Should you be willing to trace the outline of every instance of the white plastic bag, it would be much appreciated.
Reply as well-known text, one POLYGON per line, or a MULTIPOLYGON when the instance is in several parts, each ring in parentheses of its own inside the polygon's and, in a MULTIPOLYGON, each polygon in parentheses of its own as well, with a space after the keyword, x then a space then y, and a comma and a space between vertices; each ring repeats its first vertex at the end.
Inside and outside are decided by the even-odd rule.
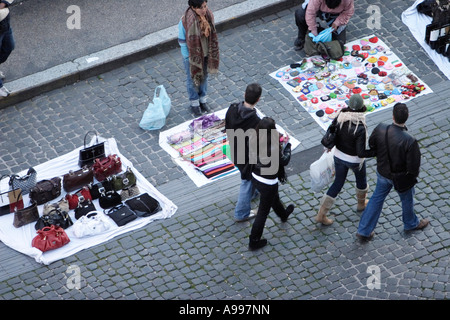
POLYGON ((319 159, 314 162, 310 166, 311 188, 312 192, 320 192, 322 189, 330 184, 335 174, 334 159, 334 153, 335 147, 329 152, 325 151, 319 159))
POLYGON ((139 124, 140 127, 145 130, 156 130, 160 129, 165 125, 166 119, 170 111, 171 107, 171 100, 166 91, 163 85, 159 85, 161 86, 156 87, 154 94, 153 103, 149 103, 149 104, 143 115, 139 124))

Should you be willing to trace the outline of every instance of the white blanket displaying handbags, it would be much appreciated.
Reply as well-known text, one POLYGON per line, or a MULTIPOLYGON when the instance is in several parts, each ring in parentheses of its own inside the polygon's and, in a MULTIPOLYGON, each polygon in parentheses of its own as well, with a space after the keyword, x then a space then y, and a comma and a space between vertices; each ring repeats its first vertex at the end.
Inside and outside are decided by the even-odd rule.
POLYGON ((113 221, 101 211, 92 211, 87 214, 81 217, 72 225, 74 235, 78 238, 81 238, 101 234, 115 226, 113 221))

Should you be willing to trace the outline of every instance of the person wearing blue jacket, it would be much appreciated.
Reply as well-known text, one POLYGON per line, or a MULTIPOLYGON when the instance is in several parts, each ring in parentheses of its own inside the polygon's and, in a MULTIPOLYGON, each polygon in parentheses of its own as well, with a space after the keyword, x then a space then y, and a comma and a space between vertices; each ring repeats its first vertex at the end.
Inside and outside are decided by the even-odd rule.
POLYGON ((219 52, 218 39, 214 22, 214 16, 207 4, 207 0, 188 0, 189 7, 181 18, 178 25, 179 34, 178 37, 178 42, 180 46, 185 70, 187 78, 186 83, 191 109, 196 117, 201 116, 202 112, 209 113, 211 110, 207 104, 207 96, 208 74, 218 73, 219 61, 219 52))

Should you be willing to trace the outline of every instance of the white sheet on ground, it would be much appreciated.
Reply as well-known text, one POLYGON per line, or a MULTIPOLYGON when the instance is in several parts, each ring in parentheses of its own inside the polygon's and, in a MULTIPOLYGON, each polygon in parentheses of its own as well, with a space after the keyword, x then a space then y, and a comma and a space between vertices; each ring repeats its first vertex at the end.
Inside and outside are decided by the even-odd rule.
POLYGON ((426 26, 432 22, 432 18, 424 14, 419 13, 417 10, 417 6, 425 0, 416 0, 414 4, 402 13, 402 22, 408 27, 415 38, 427 53, 429 56, 447 78, 450 80, 450 62, 447 57, 445 57, 434 50, 425 42, 426 26))
MULTIPOLYGON (((35 224, 34 222, 17 229, 13 225, 14 214, 5 215, 0 217, 0 240, 9 247, 33 258, 38 262, 47 265, 53 262, 70 256, 84 249, 100 244, 117 236, 140 228, 155 220, 168 218, 175 214, 177 207, 142 176, 143 175, 134 168, 132 163, 119 152, 115 139, 105 139, 99 136, 99 141, 105 141, 105 154, 116 154, 121 158, 123 171, 130 167, 136 175, 137 183, 141 193, 147 193, 159 201, 163 210, 149 217, 140 217, 129 223, 121 227, 115 226, 114 228, 102 234, 90 237, 82 238, 76 238, 73 233, 70 226, 66 231, 71 241, 68 244, 60 248, 42 253, 43 252, 31 246, 32 240, 36 235, 35 224)), ((37 181, 48 179, 58 176, 62 178, 62 176, 70 171, 79 169, 78 164, 79 150, 84 147, 80 147, 66 154, 34 167, 38 174, 37 181)), ((8 190, 7 183, 9 179, 3 179, 0 190, 4 191, 8 190)), ((49 203, 56 202, 65 196, 66 193, 62 187, 61 196, 49 203)), ((25 206, 29 205, 29 198, 27 194, 23 196, 25 206)), ((70 210, 69 214, 74 222, 76 221, 74 214, 74 210, 70 210)), ((98 203, 98 199, 93 201, 98 210, 103 210, 98 203)), ((42 215, 43 209, 43 205, 39 205, 39 214, 42 215)), ((25 175, 28 168, 22 172, 18 175, 25 175)), ((92 144, 95 138, 93 138, 90 145, 92 144)))

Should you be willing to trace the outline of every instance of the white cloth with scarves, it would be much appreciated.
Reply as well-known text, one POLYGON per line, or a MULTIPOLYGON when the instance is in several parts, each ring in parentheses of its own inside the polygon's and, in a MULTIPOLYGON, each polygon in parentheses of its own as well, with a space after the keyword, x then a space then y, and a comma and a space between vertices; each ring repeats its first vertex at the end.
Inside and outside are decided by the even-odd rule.
MULTIPOLYGON (((70 256, 82 250, 105 242, 119 235, 141 228, 155 220, 168 218, 175 214, 177 207, 151 184, 145 179, 143 175, 134 168, 132 163, 119 152, 115 139, 105 139, 98 136, 99 142, 105 141, 105 154, 117 154, 121 159, 123 172, 130 166, 136 176, 137 180, 137 184, 141 193, 147 193, 158 201, 163 209, 159 212, 149 217, 140 217, 121 227, 115 225, 101 234, 88 237, 78 238, 74 235, 73 225, 65 230, 70 240, 68 244, 60 248, 46 252, 42 252, 31 245, 33 238, 37 235, 34 222, 16 229, 13 225, 14 213, 6 215, 0 217, 0 240, 7 246, 15 250, 33 258, 39 263, 48 265, 53 262, 70 256)), ((37 181, 48 179, 58 176, 62 178, 62 176, 70 171, 79 169, 78 164, 79 150, 85 147, 79 147, 71 152, 34 167, 37 172, 37 181)), ((9 188, 7 184, 9 179, 4 179, 0 186, 0 191, 7 191, 9 188)), ((57 202, 67 194, 62 188, 61 195, 49 203, 57 202)), ((29 204, 29 198, 27 194, 23 198, 26 208, 29 204)), ((73 222, 77 222, 74 216, 74 210, 70 210, 69 214, 73 222)), ((102 210, 97 200, 92 201, 98 210, 102 210)), ((42 215, 44 205, 38 206, 40 215, 42 215)), ((89 145, 95 144, 95 137, 94 137, 89 145)), ((18 174, 23 175, 28 169, 18 174)))

